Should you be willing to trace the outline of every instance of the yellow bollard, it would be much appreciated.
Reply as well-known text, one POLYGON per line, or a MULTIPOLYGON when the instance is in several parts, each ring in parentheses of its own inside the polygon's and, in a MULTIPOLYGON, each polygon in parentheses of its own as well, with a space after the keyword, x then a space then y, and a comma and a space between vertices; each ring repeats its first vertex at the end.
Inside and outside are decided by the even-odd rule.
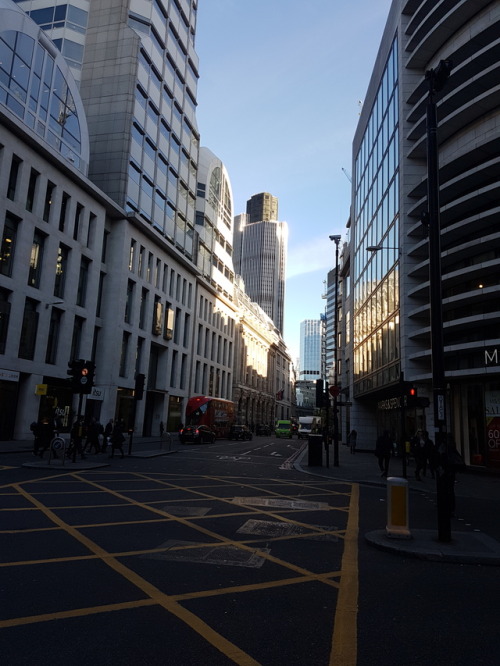
POLYGON ((409 529, 408 508, 408 482, 406 479, 397 477, 389 477, 387 480, 387 506, 388 504, 386 532, 387 536, 393 538, 408 539, 412 537, 409 529))

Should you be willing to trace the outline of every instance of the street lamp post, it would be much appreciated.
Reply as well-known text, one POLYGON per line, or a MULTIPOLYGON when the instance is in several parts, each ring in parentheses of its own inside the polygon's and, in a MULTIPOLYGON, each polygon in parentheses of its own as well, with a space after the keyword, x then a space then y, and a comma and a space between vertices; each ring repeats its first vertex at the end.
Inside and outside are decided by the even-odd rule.
MULTIPOLYGON (((441 240, 439 194, 439 172, 437 130, 437 115, 434 94, 443 88, 452 68, 452 63, 447 60, 441 60, 436 68, 428 70, 425 75, 428 86, 427 112, 426 116, 427 142, 427 188, 428 204, 427 219, 429 234, 429 285, 430 307, 432 379, 435 440, 435 445, 441 453, 446 443, 446 402, 444 356, 442 301, 441 284, 441 240)), ((438 540, 446 542, 451 541, 451 514, 449 492, 446 476, 450 471, 436 472, 437 482, 438 540)))
POLYGON ((336 247, 335 252, 335 300, 334 323, 334 333, 335 339, 334 350, 334 377, 333 402, 333 416, 334 438, 334 466, 339 466, 339 429, 338 406, 338 396, 339 392, 338 379, 338 350, 339 346, 338 341, 338 300, 339 278, 339 244, 341 239, 341 235, 329 235, 331 241, 335 242, 336 247))

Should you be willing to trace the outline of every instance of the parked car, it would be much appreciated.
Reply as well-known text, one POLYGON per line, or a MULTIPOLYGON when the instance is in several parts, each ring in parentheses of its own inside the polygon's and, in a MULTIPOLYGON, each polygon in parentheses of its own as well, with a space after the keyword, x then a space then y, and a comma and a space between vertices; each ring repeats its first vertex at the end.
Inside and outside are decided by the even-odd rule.
POLYGON ((251 431, 248 426, 244 425, 233 425, 230 430, 229 439, 234 440, 251 440, 253 436, 251 431))
POLYGON ((259 424, 256 428, 256 434, 258 435, 267 436, 271 435, 271 430, 270 426, 263 424, 259 424))
POLYGON ((180 430, 179 437, 181 443, 186 444, 191 443, 195 444, 204 443, 213 443, 216 438, 215 432, 205 425, 199 425, 197 426, 186 426, 180 430))
POLYGON ((292 438, 293 433, 292 429, 292 425, 290 420, 278 420, 275 427, 275 436, 278 437, 292 438))

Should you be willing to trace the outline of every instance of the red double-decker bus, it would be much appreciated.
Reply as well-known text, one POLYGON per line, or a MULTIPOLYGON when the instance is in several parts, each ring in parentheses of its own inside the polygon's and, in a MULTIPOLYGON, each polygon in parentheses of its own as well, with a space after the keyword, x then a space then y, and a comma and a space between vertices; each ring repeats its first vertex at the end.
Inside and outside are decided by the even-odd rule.
POLYGON ((232 401, 204 396, 194 396, 189 399, 186 408, 186 425, 206 425, 215 431, 217 438, 223 438, 228 437, 231 426, 234 422, 235 405, 232 401))

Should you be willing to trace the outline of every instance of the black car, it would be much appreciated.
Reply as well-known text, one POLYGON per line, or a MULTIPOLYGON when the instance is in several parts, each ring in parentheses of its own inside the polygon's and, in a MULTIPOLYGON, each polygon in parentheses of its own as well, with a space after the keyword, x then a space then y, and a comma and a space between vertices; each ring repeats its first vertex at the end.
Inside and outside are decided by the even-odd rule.
POLYGON ((229 439, 234 440, 252 440, 253 435, 250 429, 245 425, 233 425, 230 430, 229 439))
POLYGON ((262 424, 258 424, 256 428, 256 434, 258 435, 267 436, 271 435, 271 430, 270 426, 262 424))
POLYGON ((216 434, 208 426, 202 425, 196 426, 186 426, 180 431, 179 436, 181 443, 186 444, 191 443, 195 444, 204 443, 213 443, 216 438, 216 434))

